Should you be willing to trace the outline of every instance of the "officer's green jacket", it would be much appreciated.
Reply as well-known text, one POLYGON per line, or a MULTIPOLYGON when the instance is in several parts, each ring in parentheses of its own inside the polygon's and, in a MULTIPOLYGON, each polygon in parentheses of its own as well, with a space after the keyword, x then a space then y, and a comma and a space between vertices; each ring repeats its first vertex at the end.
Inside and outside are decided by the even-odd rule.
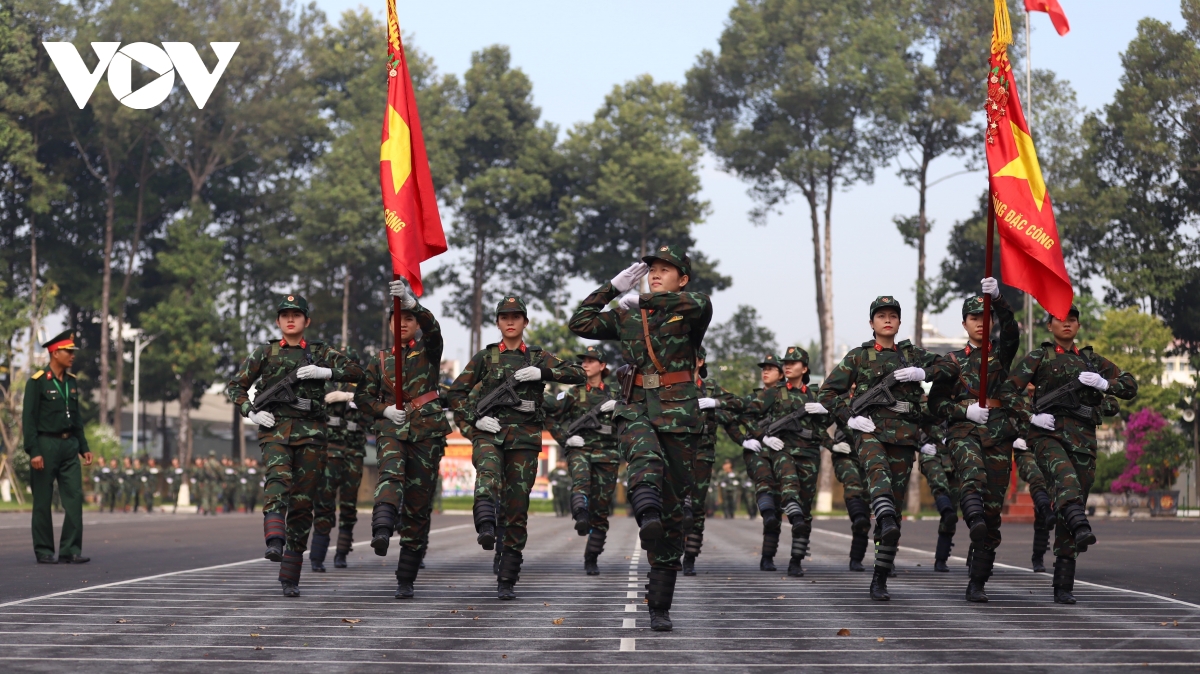
POLYGON ((592 462, 599 463, 618 463, 621 459, 617 444, 613 415, 611 411, 598 413, 597 417, 601 424, 607 427, 607 433, 603 433, 604 428, 583 430, 577 434, 585 441, 583 448, 571 448, 566 445, 570 425, 597 406, 607 401, 617 399, 617 393, 612 386, 602 383, 597 388, 586 384, 562 391, 555 395, 546 394, 543 405, 547 415, 547 429, 565 452, 582 450, 587 451, 592 462))
MULTIPOLYGON (((372 419, 375 434, 410 442, 418 442, 447 435, 451 430, 440 399, 429 400, 418 409, 408 409, 404 425, 398 426, 384 416, 384 409, 396 404, 396 376, 395 357, 390 350, 381 350, 370 359, 363 382, 357 387, 354 403, 372 419)), ((412 401, 439 389, 438 383, 444 344, 440 324, 431 312, 418 302, 411 311, 418 324, 420 334, 401 346, 401 355, 404 399, 412 401)))
MULTIPOLYGON (((938 356, 913 345, 907 340, 899 342, 892 348, 883 348, 875 339, 851 349, 825 380, 821 387, 818 400, 843 424, 851 418, 851 391, 857 395, 864 394, 893 371, 906 367, 919 367, 925 370, 927 381, 940 360, 938 356)), ((892 387, 891 391, 898 402, 908 403, 909 409, 905 413, 876 405, 864 414, 873 421, 877 429, 871 434, 880 442, 917 448, 922 418, 920 406, 924 392, 920 382, 901 382, 892 387)))
POLYGON ((61 380, 54 377, 51 370, 36 371, 26 386, 23 402, 23 423, 24 449, 31 458, 43 456, 37 440, 39 434, 51 434, 60 436, 65 433, 77 439, 80 456, 89 452, 79 408, 79 393, 75 375, 67 371, 61 380))
MULTIPOLYGON (((649 338, 656 357, 666 373, 693 372, 697 361, 696 350, 701 344, 712 318, 712 308, 709 296, 698 292, 663 292, 641 294, 639 308, 632 311, 621 309, 604 310, 620 293, 608 282, 585 299, 568 324, 574 334, 587 339, 618 340, 625 363, 632 363, 643 376, 658 372, 647 348, 641 310, 647 310, 649 338)), ((703 433, 704 420, 697 403, 700 393, 693 376, 686 382, 649 389, 634 386, 628 405, 618 405, 616 417, 632 420, 643 414, 659 432, 688 433, 703 433)))

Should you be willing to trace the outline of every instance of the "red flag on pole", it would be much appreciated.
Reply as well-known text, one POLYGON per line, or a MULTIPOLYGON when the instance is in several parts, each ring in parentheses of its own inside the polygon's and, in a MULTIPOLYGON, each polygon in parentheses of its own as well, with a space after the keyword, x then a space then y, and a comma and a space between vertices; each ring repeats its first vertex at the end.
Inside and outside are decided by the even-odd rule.
POLYGON ((386 232, 395 275, 407 278, 417 296, 423 294, 420 263, 446 251, 447 245, 441 222, 420 123, 412 82, 402 44, 394 0, 387 0, 388 60, 388 92, 380 152, 380 175, 386 232))
POLYGON ((992 206, 1000 233, 1002 275, 1005 283, 1029 293, 1054 316, 1066 317, 1073 299, 1073 288, 1067 272, 1049 193, 1043 179, 1028 125, 1023 113, 1007 54, 1007 45, 1013 42, 1005 0, 995 0, 996 8, 987 86, 987 102, 986 153, 992 206))
POLYGON ((1060 36, 1065 35, 1069 32, 1070 28, 1066 15, 1058 0, 1025 0, 1025 9, 1029 12, 1044 12, 1048 14, 1056 30, 1060 36))

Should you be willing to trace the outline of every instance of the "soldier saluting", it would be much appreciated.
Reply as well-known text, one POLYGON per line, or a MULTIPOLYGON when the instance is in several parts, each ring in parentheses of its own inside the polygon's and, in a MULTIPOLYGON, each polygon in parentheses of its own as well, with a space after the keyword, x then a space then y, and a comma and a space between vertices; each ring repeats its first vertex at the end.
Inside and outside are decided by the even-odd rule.
POLYGON ((227 385, 226 394, 242 416, 259 425, 259 439, 266 475, 264 514, 265 559, 281 563, 279 578, 285 596, 299 596, 299 583, 302 561, 313 519, 313 499, 321 453, 325 451, 326 436, 325 381, 357 382, 362 376, 362 368, 322 342, 307 342, 303 333, 310 323, 308 302, 299 295, 288 295, 278 304, 276 324, 282 334, 282 339, 256 346, 227 385), (259 386, 255 404, 250 402, 248 391, 257 382, 259 386), (292 389, 275 386, 287 380, 292 389))
POLYGON ((1032 404, 1020 406, 1026 432, 1017 441, 1019 450, 1032 449, 1046 478, 1053 482, 1058 519, 1053 550, 1056 557, 1053 580, 1055 603, 1074 604, 1073 585, 1077 556, 1097 542, 1086 516, 1085 504, 1095 478, 1096 456, 1096 428, 1100 423, 1105 394, 1127 400, 1135 396, 1139 387, 1135 378, 1092 350, 1090 345, 1081 349, 1074 343, 1080 327, 1078 309, 1073 305, 1064 319, 1048 316, 1047 326, 1053 338, 1027 354, 1014 370, 1010 382, 1022 394, 1031 383, 1034 388, 1032 404))
POLYGON ((663 246, 625 270, 587 297, 568 323, 571 330, 581 338, 619 340, 623 357, 630 367, 620 385, 630 391, 615 413, 620 446, 629 464, 630 498, 651 565, 646 595, 653 631, 672 630, 669 612, 684 546, 682 525, 684 500, 690 495, 695 452, 705 425, 700 411, 717 407, 716 399, 702 398, 695 381, 696 355, 712 317, 711 299, 703 293, 687 291, 691 261, 683 251, 671 246, 663 246), (624 295, 616 311, 604 311, 610 301, 634 288, 643 277, 648 277, 649 293, 624 295))
POLYGON ((30 485, 33 493, 32 516, 32 535, 37 563, 86 563, 91 559, 81 555, 83 521, 82 516, 83 495, 80 456, 86 466, 94 460, 86 440, 79 408, 79 394, 75 376, 69 372, 75 358, 76 347, 72 332, 68 329, 42 345, 49 353, 50 361, 48 369, 35 372, 26 386, 23 401, 23 418, 24 448, 30 459, 31 472, 30 485), (54 556, 55 551, 51 508, 54 486, 56 481, 64 514, 57 561, 54 556))
POLYGON ((448 390, 447 397, 457 418, 461 416, 463 425, 472 427, 473 461, 477 472, 473 511, 478 543, 487 551, 496 547, 496 526, 503 526, 504 532, 503 549, 498 567, 497 598, 504 600, 516 599, 514 587, 519 577, 527 535, 529 496, 536 476, 545 416, 543 401, 546 382, 552 381, 565 384, 584 384, 586 378, 579 364, 567 363, 538 347, 524 344, 523 333, 529 322, 525 303, 515 295, 500 300, 496 308, 496 321, 503 339, 476 353, 448 390), (503 522, 497 522, 496 499, 503 500, 503 522))
POLYGON ((854 432, 855 440, 876 519, 876 548, 874 572, 870 589, 872 600, 890 600, 885 581, 893 567, 900 537, 899 507, 906 491, 918 443, 923 391, 919 384, 939 359, 936 355, 914 346, 907 340, 897 342, 895 338, 901 323, 901 307, 893 296, 880 296, 870 304, 869 315, 874 338, 851 350, 825 379, 818 400, 854 432), (853 386, 853 402, 849 396, 853 386))

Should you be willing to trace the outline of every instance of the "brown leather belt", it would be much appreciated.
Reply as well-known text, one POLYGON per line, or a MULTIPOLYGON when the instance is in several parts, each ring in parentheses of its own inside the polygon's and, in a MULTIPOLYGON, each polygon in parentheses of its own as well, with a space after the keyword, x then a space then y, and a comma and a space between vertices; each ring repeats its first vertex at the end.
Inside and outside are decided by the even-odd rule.
POLYGON ((672 372, 660 375, 656 374, 641 374, 635 375, 634 382, 635 385, 646 389, 653 389, 692 381, 693 373, 689 371, 683 371, 681 372, 672 372))
POLYGON ((45 437, 52 437, 62 439, 68 439, 72 437, 73 433, 69 431, 65 432, 57 433, 43 432, 39 432, 38 435, 45 437))
POLYGON ((426 404, 439 398, 440 393, 437 389, 426 393, 410 401, 406 401, 403 408, 409 413, 424 406, 426 404))

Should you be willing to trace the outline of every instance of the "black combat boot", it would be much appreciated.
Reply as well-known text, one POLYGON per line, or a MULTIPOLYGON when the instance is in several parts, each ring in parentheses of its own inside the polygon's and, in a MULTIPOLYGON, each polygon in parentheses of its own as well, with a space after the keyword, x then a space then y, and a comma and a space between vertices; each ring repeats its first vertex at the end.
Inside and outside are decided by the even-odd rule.
POLYGON ((389 503, 376 503, 373 508, 371 525, 372 535, 371 546, 377 556, 386 556, 392 534, 396 523, 397 507, 389 503))
POLYGON ((639 534, 642 549, 650 550, 648 546, 656 544, 663 536, 665 532, 661 518, 662 506, 662 498, 658 491, 649 485, 641 484, 634 488, 630 494, 630 502, 633 506, 635 517, 640 529, 639 534))
POLYGON ((421 550, 421 559, 419 565, 419 569, 425 569, 426 567, 424 560, 428 550, 428 542, 426 537, 425 543, 426 547, 421 550))
POLYGON ((777 533, 781 531, 781 522, 778 516, 774 498, 770 494, 764 493, 757 496, 757 507, 762 517, 764 534, 777 533))
POLYGON ((309 558, 312 571, 325 573, 326 569, 324 563, 330 541, 329 535, 313 532, 309 552, 309 558))
POLYGON ((1055 603, 1066 604, 1075 604, 1076 600, 1073 594, 1073 589, 1076 561, 1074 557, 1056 557, 1053 577, 1054 599, 1055 603))
POLYGON ((585 548, 585 573, 588 575, 599 575, 598 562, 598 558, 603 551, 606 538, 606 531, 602 531, 594 528, 589 535, 587 544, 585 548))
POLYGON ((988 597, 984 589, 985 584, 992 574, 996 553, 992 550, 976 545, 972 545, 972 564, 969 571, 969 582, 965 594, 965 599, 970 602, 979 603, 988 603, 988 597))
POLYGON ((887 587, 887 580, 889 573, 889 569, 881 566, 875 566, 870 588, 870 595, 873 600, 880 601, 890 601, 890 596, 887 587))
POLYGON ((283 549, 286 539, 286 529, 285 518, 282 513, 267 513, 264 517, 264 533, 266 544, 265 558, 273 562, 282 562, 284 553, 283 549))
POLYGON ((1097 540, 1088 521, 1083 503, 1077 500, 1066 504, 1062 507, 1063 518, 1069 531, 1071 532, 1076 544, 1078 552, 1085 552, 1089 546, 1097 544, 1097 540))
POLYGON ((871 525, 870 520, 871 513, 865 501, 861 497, 855 496, 845 499, 848 515, 851 520, 853 533, 867 534, 870 530, 871 525))
POLYGON ((854 531, 850 551, 849 571, 864 572, 866 567, 862 564, 868 545, 868 537, 866 532, 861 532, 854 531))
POLYGON ((347 556, 353 545, 353 538, 352 529, 343 528, 339 528, 337 546, 335 551, 334 564, 335 568, 347 568, 347 556))
POLYGON ((943 532, 939 531, 938 539, 935 551, 935 561, 934 568, 935 572, 949 572, 947 561, 950 555, 953 544, 953 533, 947 534, 943 532))
POLYGON ((278 578, 282 586, 283 595, 287 597, 295 597, 300 596, 299 583, 303 559, 302 553, 286 550, 283 555, 278 578))
POLYGON ((1044 490, 1039 489, 1031 494, 1034 502, 1035 516, 1037 524, 1046 529, 1053 529, 1056 523, 1057 515, 1055 511, 1049 494, 1044 490))
POLYGON ((571 509, 574 522, 574 527, 578 535, 583 536, 587 536, 590 526, 590 516, 587 497, 586 495, 576 493, 571 495, 571 509))
POLYGON ((1049 547, 1049 542, 1050 530, 1042 526, 1040 522, 1035 522, 1031 559, 1032 569, 1035 573, 1045 573, 1044 556, 1049 547))
POLYGON ((696 559, 700 553, 702 547, 703 533, 693 531, 685 536, 684 547, 683 570, 685 576, 696 576, 694 565, 696 559))
POLYGON ((983 502, 980 494, 973 492, 962 495, 960 500, 964 519, 969 529, 969 535, 972 543, 981 543, 987 539, 988 529, 984 514, 983 502))
POLYGON ((477 535, 477 542, 485 550, 494 550, 497 538, 495 530, 497 521, 495 503, 490 499, 477 499, 473 503, 473 517, 477 535))
POLYGON ((671 631, 673 627, 669 614, 677 577, 676 571, 672 569, 653 568, 649 571, 648 578, 646 598, 649 609, 651 629, 655 631, 671 631))
POLYGON ((899 515, 890 496, 885 495, 875 498, 872 502, 872 507, 874 511, 876 522, 876 540, 886 546, 897 546, 900 536, 899 515))
POLYGON ((776 567, 774 563, 773 559, 778 550, 779 536, 779 532, 771 533, 764 533, 760 563, 760 570, 771 572, 776 571, 776 567))
POLYGON ((812 527, 810 522, 805 519, 802 513, 788 513, 792 524, 792 542, 787 575, 791 577, 802 577, 804 573, 802 567, 802 561, 807 555, 812 527))
POLYGON ((934 571, 939 572, 950 572, 947 563, 953 545, 953 537, 955 533, 958 519, 956 509, 949 497, 941 493, 935 499, 935 504, 941 516, 938 531, 938 540, 936 545, 934 571))
POLYGON ((686 535, 691 532, 694 526, 694 514, 692 497, 690 495, 685 497, 682 506, 682 532, 686 535))
POLYGON ((423 556, 423 552, 418 552, 402 546, 400 552, 397 568, 395 572, 398 584, 395 599, 404 599, 413 598, 415 593, 414 588, 415 577, 417 577, 421 559, 423 556))
POLYGON ((511 600, 516 599, 515 586, 519 578, 522 561, 522 552, 506 549, 501 558, 498 576, 497 597, 501 600, 511 600))

